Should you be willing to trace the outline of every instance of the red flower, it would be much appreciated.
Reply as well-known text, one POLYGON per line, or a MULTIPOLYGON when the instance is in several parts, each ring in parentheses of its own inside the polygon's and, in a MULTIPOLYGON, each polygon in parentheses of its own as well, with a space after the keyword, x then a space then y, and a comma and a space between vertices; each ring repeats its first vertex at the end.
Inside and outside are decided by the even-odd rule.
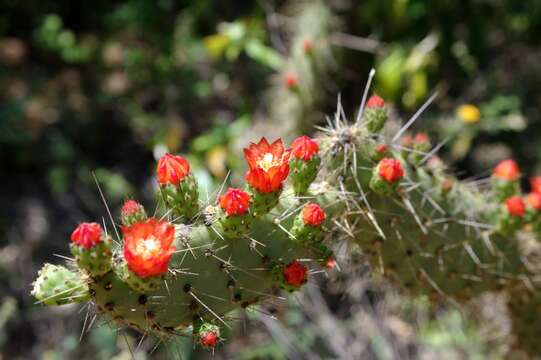
POLYGON ((541 210, 541 193, 533 192, 529 194, 528 194, 526 198, 526 202, 535 210, 541 210))
POLYGON ((395 159, 389 158, 385 158, 380 161, 378 165, 379 169, 378 171, 379 177, 386 181, 390 183, 395 182, 401 179, 404 175, 404 171, 399 161, 395 159))
POLYGON ((142 222, 138 222, 130 226, 121 228, 124 236, 124 256, 129 269, 140 277, 147 277, 161 275, 167 272, 169 261, 175 250, 175 247, 171 245, 174 239, 174 226, 166 221, 161 221, 154 218, 150 218, 142 222))
POLYGON ((296 88, 298 85, 298 78, 296 74, 288 72, 288 73, 285 74, 284 79, 284 84, 286 88, 291 89, 296 88))
POLYGON ((494 169, 493 175, 498 178, 510 181, 514 181, 518 179, 520 175, 520 171, 518 166, 516 162, 512 159, 508 159, 500 162, 494 169))
POLYGON ((157 176, 159 184, 162 185, 168 184, 177 185, 187 176, 190 171, 190 167, 188 161, 181 156, 177 155, 173 155, 168 152, 159 159, 157 166, 157 176))
POLYGON ((294 286, 300 286, 306 282, 307 280, 308 269, 303 265, 296 260, 294 260, 283 268, 283 274, 285 283, 294 286))
POLYGON ((229 188, 226 193, 222 195, 219 199, 219 204, 222 209, 226 212, 227 216, 236 215, 241 215, 245 213, 248 209, 251 198, 249 194, 240 189, 236 188, 229 188))
POLYGON ((144 210, 143 206, 135 200, 130 199, 125 201, 121 209, 121 217, 125 217, 134 215, 139 213, 144 210))
POLYGON ((533 176, 535 177, 530 178, 530 183, 532 193, 533 192, 540 193, 541 195, 541 175, 537 176, 533 176))
POLYGON ((209 347, 214 348, 217 344, 219 340, 219 334, 215 331, 210 330, 200 335, 200 344, 205 347, 209 347))
POLYGON ((97 223, 89 223, 85 222, 78 225, 71 235, 71 240, 77 245, 84 248, 89 249, 95 246, 100 243, 101 239, 102 230, 101 226, 97 223))
POLYGON ((505 203, 507 210, 510 215, 518 217, 522 217, 525 213, 526 209, 525 204, 521 197, 517 196, 512 196, 505 201, 505 203))
POLYGON ((385 103, 383 99, 377 95, 372 95, 368 100, 366 104, 367 108, 381 108, 385 106, 385 103))
POLYGON ((291 147, 292 152, 295 158, 300 159, 302 158, 305 162, 311 160, 314 155, 316 155, 319 150, 319 146, 318 146, 317 142, 307 136, 302 136, 297 138, 292 142, 291 147))
POLYGON ((420 133, 419 133, 415 136, 414 141, 417 144, 425 144, 430 143, 430 140, 427 134, 427 133, 422 132, 420 133))
POLYGON ((281 189, 283 181, 286 179, 289 173, 289 166, 288 162, 290 154, 290 150, 285 150, 281 138, 269 145, 266 139, 263 137, 258 144, 251 143, 249 147, 244 149, 244 154, 249 166, 249 169, 245 176, 248 183, 254 188, 263 193, 267 193, 274 192, 281 189))
POLYGON ((303 220, 305 225, 309 225, 311 226, 318 227, 325 221, 326 215, 322 208, 318 204, 314 203, 309 203, 304 207, 303 212, 303 220))

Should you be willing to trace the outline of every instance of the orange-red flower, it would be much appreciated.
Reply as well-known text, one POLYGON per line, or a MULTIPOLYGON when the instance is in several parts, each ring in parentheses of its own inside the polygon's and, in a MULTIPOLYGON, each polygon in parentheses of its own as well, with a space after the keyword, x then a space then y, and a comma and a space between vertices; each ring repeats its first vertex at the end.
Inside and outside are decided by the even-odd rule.
POLYGON ((531 192, 533 193, 528 194, 526 198, 526 202, 527 202, 529 206, 535 210, 541 210, 541 193, 535 192, 531 192))
POLYGON ((174 226, 166 221, 161 221, 154 218, 150 218, 145 221, 136 223, 130 226, 123 227, 122 230, 124 237, 124 257, 130 270, 142 278, 165 274, 168 270, 168 263, 176 248, 171 245, 174 239, 174 226))
POLYGON ((536 176, 532 177, 531 176, 530 181, 531 191, 536 193, 540 193, 541 195, 541 175, 536 176))
POLYGON ((293 141, 291 145, 291 149, 294 157, 298 159, 302 159, 305 161, 311 160, 313 156, 317 154, 319 150, 319 146, 316 141, 307 136, 300 136, 293 141))
POLYGON ((257 190, 263 193, 267 193, 274 192, 281 189, 283 181, 286 179, 289 173, 289 162, 290 150, 285 150, 282 140, 278 139, 271 144, 263 137, 258 144, 251 143, 249 147, 244 149, 244 154, 249 166, 249 169, 245 176, 248 183, 257 190))
POLYGON ((518 179, 520 175, 520 171, 518 166, 516 162, 511 159, 501 161, 494 169, 493 174, 496 178, 498 178, 509 181, 514 181, 518 179))
POLYGON ((303 265, 299 262, 297 260, 293 260, 293 261, 283 268, 283 274, 284 280, 286 284, 298 287, 305 283, 307 281, 308 271, 307 267, 303 265))
POLYGON ((398 160, 390 158, 384 158, 379 162, 378 167, 379 167, 378 172, 380 178, 390 183, 395 182, 401 179, 404 175, 404 171, 401 164, 398 160))
POLYGON ((377 95, 372 95, 368 100, 366 104, 367 108, 381 108, 385 106, 385 103, 383 99, 377 95))
POLYGON ((314 203, 309 203, 304 207, 303 212, 303 220, 305 225, 309 225, 311 226, 318 227, 325 221, 326 215, 322 208, 318 204, 314 203))
POLYGON ((168 152, 159 159, 157 166, 157 176, 159 184, 162 185, 168 184, 177 185, 188 175, 190 171, 190 167, 188 161, 181 156, 177 155, 173 155, 168 152))
POLYGON ((90 223, 86 222, 78 225, 71 235, 72 242, 79 246, 84 248, 89 249, 95 246, 100 243, 101 239, 102 230, 101 226, 97 223, 90 223))
POLYGON ((245 214, 248 210, 249 204, 251 198, 249 194, 240 189, 236 188, 229 188, 219 199, 219 204, 221 208, 225 211, 228 216, 245 214))
POLYGON ((509 198, 505 201, 505 203, 506 207, 509 214, 516 217, 521 217, 525 214, 526 208, 525 204, 523 200, 520 196, 513 196, 509 198))

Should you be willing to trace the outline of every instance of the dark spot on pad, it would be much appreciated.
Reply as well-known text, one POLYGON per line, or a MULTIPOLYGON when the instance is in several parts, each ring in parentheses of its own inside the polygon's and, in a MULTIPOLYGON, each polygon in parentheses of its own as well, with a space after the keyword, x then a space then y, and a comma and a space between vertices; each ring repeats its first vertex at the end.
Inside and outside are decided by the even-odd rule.
POLYGON ((139 296, 138 300, 139 304, 143 305, 147 303, 148 299, 147 295, 143 294, 139 296))
POLYGON ((114 309, 114 303, 112 302, 107 302, 105 305, 105 309, 108 311, 113 311, 114 309))
POLYGON ((113 286, 112 285, 109 281, 108 284, 107 282, 104 286, 104 289, 108 291, 112 289, 113 286))
POLYGON ((191 291, 191 285, 187 283, 183 286, 183 290, 186 294, 187 293, 191 291))

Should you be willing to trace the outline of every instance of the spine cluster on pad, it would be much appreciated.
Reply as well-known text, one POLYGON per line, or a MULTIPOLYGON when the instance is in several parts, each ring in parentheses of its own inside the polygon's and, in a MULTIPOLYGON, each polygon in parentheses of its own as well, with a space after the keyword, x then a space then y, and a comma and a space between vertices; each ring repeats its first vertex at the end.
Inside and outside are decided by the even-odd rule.
MULTIPOLYGON (((330 125, 314 138, 298 137, 288 149, 280 139, 270 142, 264 138, 245 149, 247 167, 245 188, 226 188, 213 202, 205 203, 198 200, 197 181, 185 159, 178 155, 167 154, 158 161, 157 172, 159 191, 166 211, 159 216, 149 217, 142 205, 129 199, 121 210, 121 238, 113 240, 97 223, 80 224, 72 236, 72 252, 75 257, 68 268, 45 265, 34 284, 33 295, 46 305, 90 301, 103 313, 119 323, 163 338, 191 331, 197 344, 212 348, 221 341, 220 327, 230 326, 230 312, 259 304, 282 291, 296 291, 310 280, 310 270, 319 267, 332 271, 338 260, 332 249, 343 241, 362 250, 375 272, 411 294, 427 294, 433 299, 467 300, 484 292, 517 289, 526 294, 537 294, 536 270, 527 264, 515 235, 518 231, 540 234, 541 195, 535 190, 526 197, 520 192, 518 167, 511 159, 496 166, 489 187, 481 188, 476 184, 459 181, 447 172, 442 162, 431 153, 432 146, 426 133, 389 142, 381 133, 388 116, 384 99, 374 96, 367 101, 365 114, 358 122, 350 123, 339 110, 330 125)), ((526 328, 517 322, 517 330, 526 328)))

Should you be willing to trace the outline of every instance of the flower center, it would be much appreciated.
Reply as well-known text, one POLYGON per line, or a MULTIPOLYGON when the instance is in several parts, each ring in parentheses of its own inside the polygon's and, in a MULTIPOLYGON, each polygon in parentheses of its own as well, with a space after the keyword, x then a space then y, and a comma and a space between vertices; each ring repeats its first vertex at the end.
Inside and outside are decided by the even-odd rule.
POLYGON ((159 240, 152 236, 145 239, 140 240, 137 244, 136 249, 137 253, 138 253, 145 257, 150 257, 154 255, 159 252, 161 248, 160 245, 159 240))
POLYGON ((272 153, 265 153, 264 156, 259 159, 258 164, 263 170, 267 171, 276 164, 276 160, 274 158, 272 153))

